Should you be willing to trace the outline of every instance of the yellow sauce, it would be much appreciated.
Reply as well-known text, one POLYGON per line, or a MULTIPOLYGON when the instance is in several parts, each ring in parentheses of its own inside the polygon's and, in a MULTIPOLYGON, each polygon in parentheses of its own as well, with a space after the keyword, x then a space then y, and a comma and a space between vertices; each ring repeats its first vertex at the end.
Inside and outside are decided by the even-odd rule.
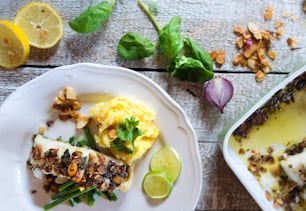
POLYGON ((246 149, 254 149, 257 151, 264 149, 266 149, 273 144, 278 144, 286 146, 302 141, 305 136, 306 138, 306 90, 298 91, 294 98, 295 102, 290 104, 282 105, 282 109, 276 112, 269 115, 269 119, 261 126, 254 126, 249 132, 247 138, 243 138, 240 143, 232 136, 229 141, 229 145, 231 146, 233 150, 239 154, 238 152, 240 148, 246 149))

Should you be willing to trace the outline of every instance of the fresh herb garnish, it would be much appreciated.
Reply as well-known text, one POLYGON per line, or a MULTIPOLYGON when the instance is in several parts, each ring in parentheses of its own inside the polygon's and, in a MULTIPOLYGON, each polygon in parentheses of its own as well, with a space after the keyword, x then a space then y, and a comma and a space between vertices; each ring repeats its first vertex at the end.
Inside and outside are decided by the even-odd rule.
MULTIPOLYGON (((149 3, 148 7, 140 0, 138 0, 139 5, 143 11, 147 14, 152 23, 155 27, 159 34, 159 41, 158 45, 161 51, 168 59, 167 70, 171 76, 173 76, 183 80, 194 82, 203 83, 213 78, 213 62, 208 52, 198 44, 190 39, 189 37, 185 38, 181 35, 180 30, 181 17, 177 16, 172 17, 172 18, 168 24, 161 28, 155 18, 149 3)), ((150 41, 138 39, 137 42, 132 42, 126 43, 119 42, 120 48, 124 47, 130 49, 136 49, 142 52, 137 52, 137 54, 142 56, 134 56, 136 55, 134 51, 120 51, 118 46, 118 52, 121 57, 129 60, 145 58, 155 53, 143 47, 150 41), (142 48, 138 47, 142 45, 142 48)), ((122 39, 126 36, 125 34, 122 39)))
POLYGON ((107 2, 102 2, 97 5, 89 7, 88 9, 84 11, 77 17, 73 20, 69 21, 69 26, 75 31, 79 33, 88 33, 96 31, 101 25, 102 24, 106 23, 115 5, 115 0, 111 0, 113 1, 111 3, 107 2))
POLYGON ((179 16, 175 16, 170 20, 171 21, 162 28, 161 29, 159 33, 159 46, 162 52, 171 59, 176 57, 181 54, 181 53, 183 49, 184 45, 182 36, 180 32, 180 27, 181 19, 179 16))
POLYGON ((136 138, 144 134, 143 133, 138 127, 139 121, 133 116, 129 118, 125 118, 121 124, 116 125, 116 130, 118 134, 117 138, 111 142, 111 147, 112 147, 118 151, 119 151, 123 152, 127 154, 131 154, 135 152, 135 147, 134 142, 136 138), (132 145, 132 149, 126 144, 129 143, 132 145))
POLYGON ((86 139, 85 141, 85 139, 81 137, 77 139, 73 136, 69 138, 68 142, 73 146, 83 147, 85 146, 90 148, 96 150, 96 147, 94 139, 91 133, 89 128, 88 127, 84 127, 84 132, 86 136, 87 141, 86 139))
POLYGON ((119 55, 123 58, 127 60, 135 60, 144 58, 150 56, 154 53, 155 49, 155 45, 148 39, 144 37, 138 33, 134 32, 129 32, 122 37, 119 42, 118 49, 119 55))
POLYGON ((187 80, 193 82, 199 82, 199 83, 210 80, 213 76, 213 72, 207 70, 199 60, 189 57, 182 56, 172 60, 167 66, 167 70, 171 76, 174 76, 182 80, 187 80))

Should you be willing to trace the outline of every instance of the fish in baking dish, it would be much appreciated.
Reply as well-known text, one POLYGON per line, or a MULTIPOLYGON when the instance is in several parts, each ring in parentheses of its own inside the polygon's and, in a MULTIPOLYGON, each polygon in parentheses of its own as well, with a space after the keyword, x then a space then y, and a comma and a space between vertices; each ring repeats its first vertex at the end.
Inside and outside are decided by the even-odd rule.
POLYGON ((64 183, 60 181, 67 181, 72 180, 81 188, 90 188, 94 186, 101 191, 111 193, 115 191, 115 190, 124 191, 128 190, 132 181, 132 174, 133 170, 132 167, 116 159, 99 152, 93 150, 85 147, 79 147, 73 146, 68 143, 62 141, 52 140, 40 134, 33 135, 33 144, 28 163, 36 176, 38 171, 42 176, 50 175, 56 177, 55 182, 64 183))

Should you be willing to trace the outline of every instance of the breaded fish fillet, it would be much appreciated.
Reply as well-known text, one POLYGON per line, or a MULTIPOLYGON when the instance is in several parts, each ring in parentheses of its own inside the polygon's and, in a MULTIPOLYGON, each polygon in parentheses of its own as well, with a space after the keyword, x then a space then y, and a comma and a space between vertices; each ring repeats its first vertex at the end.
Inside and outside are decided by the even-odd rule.
POLYGON ((45 175, 51 175, 62 179, 71 180, 81 187, 87 188, 95 186, 101 191, 110 193, 116 190, 125 191, 130 187, 132 179, 132 167, 114 158, 88 148, 73 146, 62 141, 52 140, 38 134, 33 137, 33 144, 28 163, 31 169, 36 171, 39 170, 45 175))

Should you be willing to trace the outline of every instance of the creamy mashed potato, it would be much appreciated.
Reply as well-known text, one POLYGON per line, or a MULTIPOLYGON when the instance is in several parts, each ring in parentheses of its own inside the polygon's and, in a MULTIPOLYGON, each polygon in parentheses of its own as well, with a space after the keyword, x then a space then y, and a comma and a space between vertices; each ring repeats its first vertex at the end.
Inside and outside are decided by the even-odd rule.
POLYGON ((95 137, 96 141, 98 145, 104 148, 108 148, 112 152, 115 157, 129 164, 133 163, 144 155, 152 146, 159 134, 159 130, 154 123, 155 116, 154 112, 144 105, 134 100, 123 97, 117 97, 105 102, 101 102, 95 105, 91 108, 89 112, 92 119, 98 124, 99 128, 99 133, 95 137), (118 124, 122 123, 124 119, 133 117, 137 118, 135 119, 139 121, 138 127, 144 134, 138 137, 137 137, 134 143, 135 147, 135 152, 132 154, 128 154, 116 150, 110 145, 113 140, 112 133, 118 124))

